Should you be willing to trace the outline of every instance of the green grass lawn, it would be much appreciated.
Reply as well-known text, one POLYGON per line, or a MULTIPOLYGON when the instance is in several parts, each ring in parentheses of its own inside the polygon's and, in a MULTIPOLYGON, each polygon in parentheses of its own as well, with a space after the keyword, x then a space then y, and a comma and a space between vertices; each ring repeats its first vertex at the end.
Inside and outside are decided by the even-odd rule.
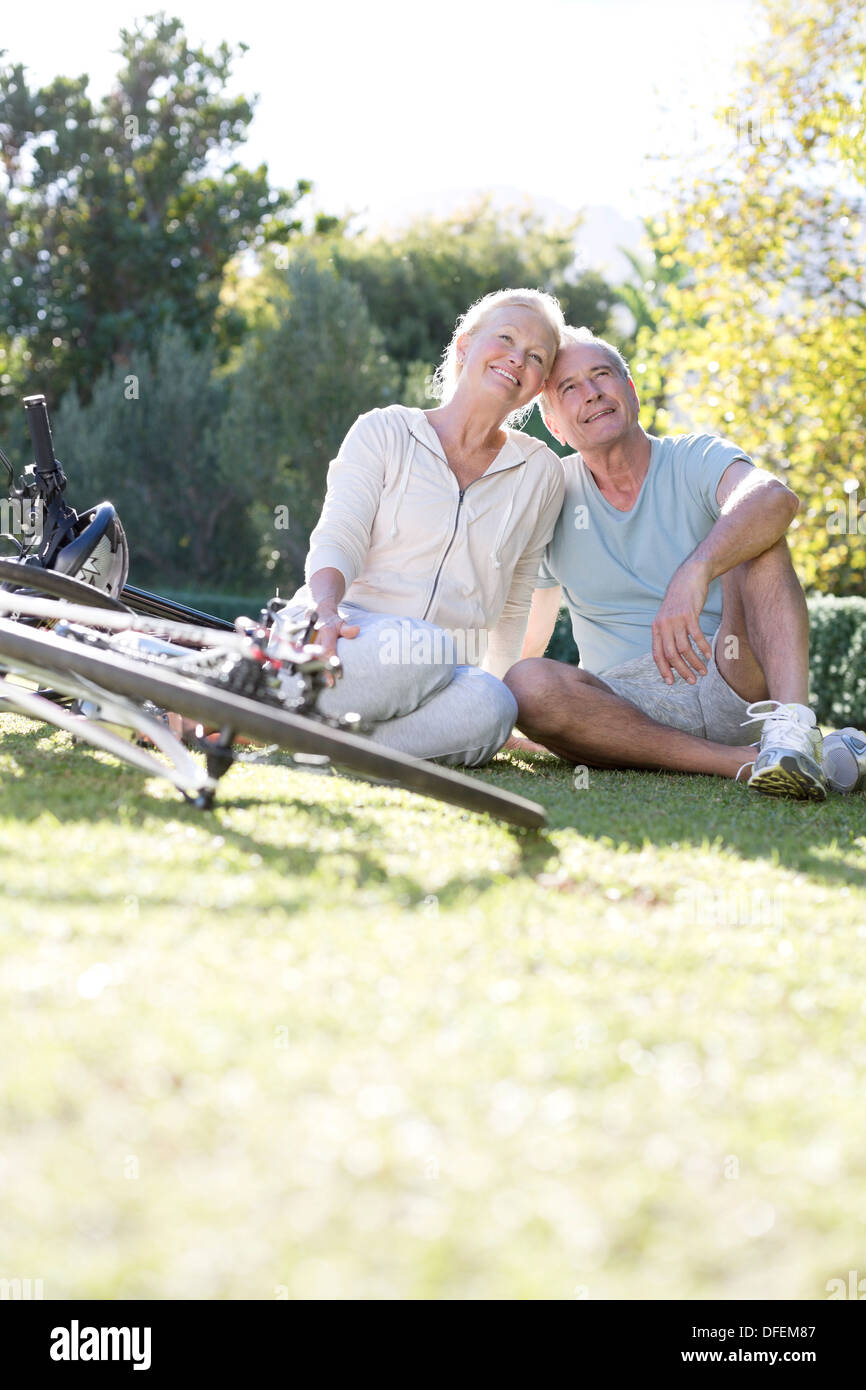
POLYGON ((171 789, 24 720, 1 717, 2 1057, 0 1276, 43 1278, 45 1298, 826 1298, 826 1281, 866 1267, 866 1173, 863 1162, 863 1078, 866 1061, 866 799, 835 797, 823 806, 766 800, 721 779, 632 773, 589 773, 589 786, 575 791, 570 770, 549 756, 502 754, 479 778, 539 799, 549 810, 550 830, 526 833, 393 789, 274 765, 233 768, 212 814, 194 811, 171 789))

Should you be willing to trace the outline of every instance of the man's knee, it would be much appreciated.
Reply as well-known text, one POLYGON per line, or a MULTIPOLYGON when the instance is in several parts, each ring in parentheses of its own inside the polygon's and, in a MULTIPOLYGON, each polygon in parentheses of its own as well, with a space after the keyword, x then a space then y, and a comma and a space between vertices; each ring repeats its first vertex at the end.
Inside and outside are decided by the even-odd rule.
POLYGON ((794 569, 786 536, 782 536, 772 545, 758 554, 743 561, 722 577, 724 584, 732 584, 739 591, 741 596, 749 594, 750 589, 763 588, 768 584, 776 585, 780 578, 799 586, 799 580, 794 569))
POLYGON ((509 669, 504 678, 504 682, 516 700, 520 713, 526 714, 544 702, 545 691, 549 690, 551 681, 555 674, 556 663, 546 658, 540 657, 521 660, 509 669))
POLYGON ((567 697, 569 708, 581 697, 584 682, 595 683, 593 678, 573 666, 544 657, 524 659, 511 667, 505 677, 505 683, 516 699, 518 707, 518 723, 525 733, 531 727, 537 734, 557 723, 557 712, 561 713, 563 698, 567 697))

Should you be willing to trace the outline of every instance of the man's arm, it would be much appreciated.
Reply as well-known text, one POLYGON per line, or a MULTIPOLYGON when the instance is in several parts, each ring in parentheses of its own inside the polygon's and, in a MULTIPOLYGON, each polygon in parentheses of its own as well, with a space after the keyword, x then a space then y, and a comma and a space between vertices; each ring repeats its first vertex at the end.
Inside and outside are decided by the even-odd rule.
POLYGON ((533 599, 545 548, 550 540, 562 507, 565 485, 561 462, 551 454, 552 466, 549 470, 544 500, 539 509, 530 539, 514 568, 507 598, 500 614, 490 633, 482 669, 502 680, 510 668, 522 657, 533 599))
POLYGON ((520 659, 543 656, 554 630, 561 603, 561 587, 551 588, 536 588, 533 595, 525 638, 520 659))
POLYGON ((710 583, 739 564, 767 550, 785 534, 800 505, 797 495, 772 474, 738 459, 724 471, 715 495, 723 511, 704 539, 674 573, 652 626, 652 651, 657 667, 668 685, 674 683, 673 669, 693 684, 696 672, 703 676, 707 670, 691 643, 708 659, 712 652, 699 624, 710 583))

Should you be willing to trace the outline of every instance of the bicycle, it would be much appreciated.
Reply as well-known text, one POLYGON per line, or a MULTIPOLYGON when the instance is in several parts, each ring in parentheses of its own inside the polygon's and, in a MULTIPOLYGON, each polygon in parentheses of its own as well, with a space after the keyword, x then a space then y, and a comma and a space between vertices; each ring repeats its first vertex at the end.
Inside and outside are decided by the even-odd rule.
POLYGON ((64 500, 67 477, 55 456, 45 399, 37 394, 24 399, 35 459, 16 486, 13 467, 0 449, 13 499, 43 509, 43 525, 15 539, 18 555, 0 559, 0 706, 58 726, 147 773, 169 779, 197 808, 212 808, 218 782, 236 761, 247 759, 237 740, 245 739, 286 750, 301 770, 335 770, 403 788, 525 828, 539 828, 546 823, 546 811, 536 803, 433 763, 404 755, 365 738, 358 715, 333 722, 316 711, 316 698, 326 682, 340 677, 339 658, 326 659, 313 639, 317 617, 313 611, 277 639, 274 622, 286 601, 273 597, 255 618, 239 617, 233 624, 128 584, 129 551, 122 525, 109 501, 78 514, 64 500), (169 727, 168 711, 197 725, 195 736, 181 739, 169 727), (133 738, 119 736, 114 725, 132 732, 133 738), (165 756, 161 762, 146 745, 165 756), (204 768, 193 754, 204 754, 204 768), (217 732, 206 739, 205 727, 217 732))

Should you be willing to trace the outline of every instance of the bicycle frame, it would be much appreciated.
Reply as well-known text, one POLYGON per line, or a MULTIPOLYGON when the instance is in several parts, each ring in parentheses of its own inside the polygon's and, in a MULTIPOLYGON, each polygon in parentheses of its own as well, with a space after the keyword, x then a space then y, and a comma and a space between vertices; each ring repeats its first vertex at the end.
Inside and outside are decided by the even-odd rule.
MULTIPOLYGON (((147 774, 164 777, 200 808, 211 807, 218 781, 238 756, 229 751, 230 737, 215 746, 203 743, 204 728, 198 728, 196 746, 206 754, 206 771, 192 757, 182 740, 170 730, 166 721, 147 711, 137 700, 109 690, 74 669, 74 659, 63 663, 17 656, 14 660, 14 676, 35 683, 37 691, 28 690, 6 675, 0 675, 0 709, 10 709, 51 724, 131 764, 147 774), (162 764, 139 745, 121 737, 105 725, 120 725, 156 747, 169 761, 162 764), (70 710, 57 702, 57 694, 74 703, 70 710), (38 691, 48 688, 53 698, 49 699, 38 691)), ((229 632, 147 616, 117 613, 0 590, 0 633, 9 631, 5 624, 6 617, 39 619, 53 624, 55 635, 127 634, 152 647, 151 656, 190 661, 211 650, 221 658, 226 656, 266 663, 265 654, 253 645, 249 633, 233 629, 229 632)), ((305 658, 314 675, 330 667, 336 658, 318 661, 315 648, 301 647, 296 654, 305 658)), ((309 754, 296 756, 308 771, 328 760, 309 754)))

